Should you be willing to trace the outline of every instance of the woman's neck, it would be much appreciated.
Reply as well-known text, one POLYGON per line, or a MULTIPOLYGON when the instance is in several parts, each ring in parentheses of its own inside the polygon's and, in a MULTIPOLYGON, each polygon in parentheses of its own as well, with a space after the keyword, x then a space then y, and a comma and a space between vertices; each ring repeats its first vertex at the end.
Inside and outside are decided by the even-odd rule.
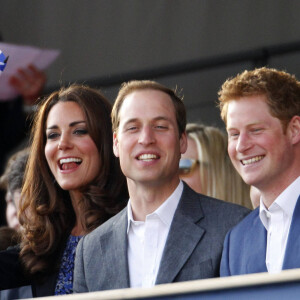
POLYGON ((86 234, 86 233, 80 224, 76 224, 73 228, 71 232, 71 235, 74 236, 82 236, 86 234))
POLYGON ((82 193, 81 193, 78 191, 70 191, 70 196, 72 204, 75 213, 76 221, 75 219, 75 224, 71 231, 71 235, 76 236, 81 236, 85 234, 86 233, 82 225, 81 219, 80 202, 82 198, 82 193))

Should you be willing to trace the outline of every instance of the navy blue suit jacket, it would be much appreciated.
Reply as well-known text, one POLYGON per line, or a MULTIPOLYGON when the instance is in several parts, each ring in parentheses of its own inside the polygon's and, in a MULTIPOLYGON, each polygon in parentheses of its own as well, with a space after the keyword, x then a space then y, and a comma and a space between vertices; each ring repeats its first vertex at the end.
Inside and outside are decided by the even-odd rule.
MULTIPOLYGON (((267 269, 265 261, 266 256, 267 232, 259 217, 259 207, 252 212, 231 230, 227 233, 224 244, 221 262, 220 273, 221 276, 228 276, 263 272, 267 272, 267 269)), ((293 215, 290 229, 282 268, 287 269, 300 268, 300 197, 299 195, 293 215)))

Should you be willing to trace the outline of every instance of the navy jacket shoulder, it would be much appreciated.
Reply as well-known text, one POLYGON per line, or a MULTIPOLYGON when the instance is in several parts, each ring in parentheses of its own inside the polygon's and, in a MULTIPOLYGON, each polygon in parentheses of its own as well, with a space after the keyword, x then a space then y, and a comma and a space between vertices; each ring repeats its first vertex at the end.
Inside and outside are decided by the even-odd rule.
MULTIPOLYGON (((267 232, 259 217, 259 208, 257 208, 231 230, 227 234, 225 239, 221 262, 220 273, 221 276, 226 276, 246 274, 262 272, 267 272, 266 261, 267 232)), ((300 234, 300 195, 294 210, 294 211, 288 236, 282 269, 300 268, 300 234)))

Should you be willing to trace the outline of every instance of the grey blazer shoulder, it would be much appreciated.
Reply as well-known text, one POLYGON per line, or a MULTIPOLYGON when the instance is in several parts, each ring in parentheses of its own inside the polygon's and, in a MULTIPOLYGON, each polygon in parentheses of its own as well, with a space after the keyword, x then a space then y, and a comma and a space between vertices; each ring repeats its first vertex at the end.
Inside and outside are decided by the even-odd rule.
MULTIPOLYGON (((156 284, 218 277, 223 244, 226 233, 251 211, 246 208, 202 195, 195 192, 184 183, 184 189, 173 219, 164 250, 156 280, 156 284)), ((74 280, 74 292, 98 291, 112 289, 128 288, 130 285, 127 256, 127 207, 118 214, 83 238, 78 245, 76 253, 74 280)))

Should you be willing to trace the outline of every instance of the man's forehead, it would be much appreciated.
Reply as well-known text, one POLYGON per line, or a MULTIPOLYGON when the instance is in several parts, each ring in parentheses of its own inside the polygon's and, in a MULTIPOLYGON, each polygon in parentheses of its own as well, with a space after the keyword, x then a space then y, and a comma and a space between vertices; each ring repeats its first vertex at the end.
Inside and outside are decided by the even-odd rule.
POLYGON ((124 97, 123 104, 128 99, 134 99, 139 100, 144 103, 145 103, 147 99, 160 99, 165 101, 167 100, 172 101, 171 96, 166 93, 163 91, 154 89, 146 88, 148 89, 135 90, 131 92, 124 97))
POLYGON ((167 116, 162 115, 158 115, 158 116, 152 118, 146 119, 142 117, 130 118, 126 118, 126 116, 123 118, 122 123, 125 124, 131 123, 144 122, 145 120, 151 122, 157 122, 161 121, 172 122, 172 120, 167 116))
POLYGON ((155 90, 143 90, 139 91, 135 91, 125 97, 123 101, 122 105, 120 109, 120 119, 136 119, 143 118, 150 115, 152 119, 159 118, 171 119, 173 114, 175 118, 175 110, 172 101, 171 97, 167 94, 163 92, 155 90))

